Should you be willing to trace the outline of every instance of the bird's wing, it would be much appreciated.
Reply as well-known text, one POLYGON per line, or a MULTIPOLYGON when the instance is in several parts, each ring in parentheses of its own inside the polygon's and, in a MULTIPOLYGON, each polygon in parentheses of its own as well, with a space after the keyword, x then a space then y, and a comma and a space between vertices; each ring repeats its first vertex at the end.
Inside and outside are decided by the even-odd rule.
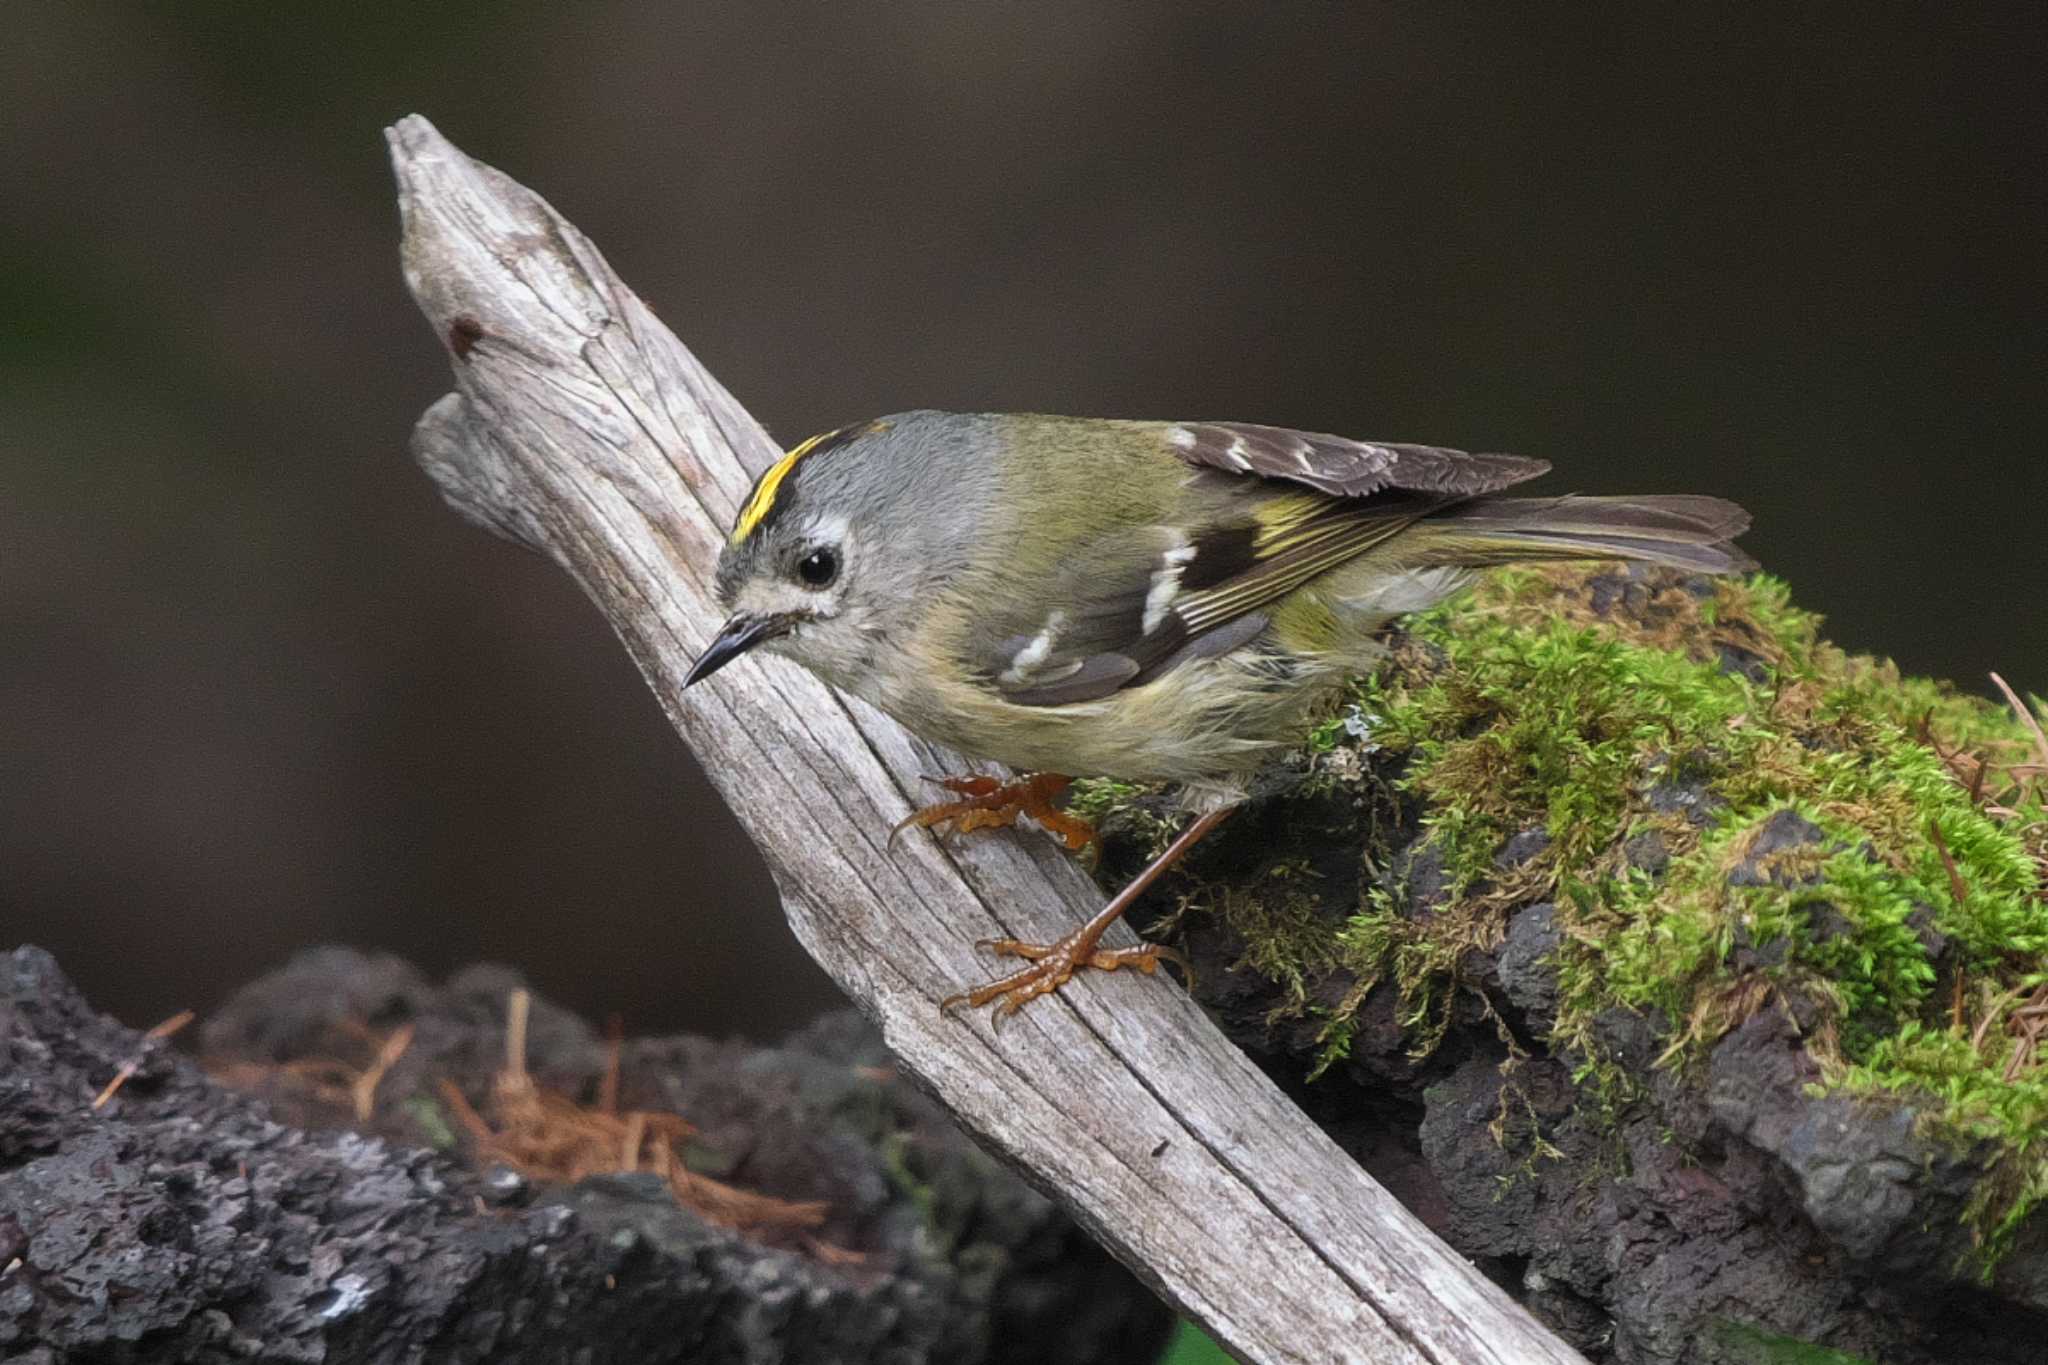
POLYGON ((1115 532, 1077 550, 1025 610, 987 624, 970 665, 1006 700, 1025 705, 1058 705, 1092 700, 1149 680, 1187 660, 1224 654, 1253 639, 1267 624, 1266 610, 1281 598, 1442 507, 1541 474, 1547 463, 1512 455, 1478 455, 1432 447, 1372 443, 1248 424, 1182 423, 1156 426, 1156 440, 1194 467, 1244 476, 1244 496, 1207 499, 1198 525, 1157 525, 1115 532), (1294 490, 1276 489, 1275 480, 1303 486, 1294 490))
POLYGON ((1410 444, 1360 441, 1330 435, 1246 423, 1186 422, 1164 425, 1161 436, 1178 457, 1190 465, 1303 485, 1334 497, 1359 498, 1390 490, 1469 496, 1495 492, 1549 471, 1548 461, 1506 454, 1474 454, 1452 449, 1410 444))

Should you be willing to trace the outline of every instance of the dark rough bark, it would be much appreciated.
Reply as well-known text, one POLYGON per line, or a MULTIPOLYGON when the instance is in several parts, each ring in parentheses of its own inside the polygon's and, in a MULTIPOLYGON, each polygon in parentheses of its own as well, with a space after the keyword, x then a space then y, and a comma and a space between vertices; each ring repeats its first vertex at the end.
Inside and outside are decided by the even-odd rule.
MULTIPOLYGON (((737 1185, 791 1199, 824 1198, 832 1210, 815 1237, 864 1256, 847 1266, 744 1238, 678 1207, 652 1175, 595 1177, 567 1189, 533 1188, 504 1170, 478 1172, 418 1146, 446 1127, 421 1106, 441 1076, 480 1100, 501 1060, 506 970, 474 968, 438 990, 403 963, 334 949, 313 952, 238 996, 204 1031, 210 1065, 281 1063, 330 1053, 347 1019, 381 1031, 409 1021, 415 1043, 383 1080, 367 1132, 327 1126, 343 1117, 292 1086, 272 1085, 267 1104, 221 1086, 184 1057, 92 1011, 42 951, 26 947, 0 959, 0 1361, 877 1361, 1144 1360, 1164 1338, 1166 1311, 1049 1205, 969 1145, 919 1093, 887 1075, 887 1054, 851 1013, 826 1019, 775 1049, 686 1038, 643 1040, 625 1047, 621 1104, 679 1109, 699 1125, 703 1157, 737 1185), (94 1112, 92 1097, 131 1058, 142 1064, 112 1101, 94 1112)), ((527 1051, 541 1084, 587 1097, 604 1064, 600 1041, 580 1020, 535 1001, 527 1051)))

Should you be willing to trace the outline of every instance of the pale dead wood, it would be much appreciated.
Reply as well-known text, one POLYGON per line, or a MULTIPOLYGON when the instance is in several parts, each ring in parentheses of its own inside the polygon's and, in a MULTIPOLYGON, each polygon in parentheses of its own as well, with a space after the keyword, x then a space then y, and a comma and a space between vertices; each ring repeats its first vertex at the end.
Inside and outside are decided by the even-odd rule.
MULTIPOLYGON (((927 774, 962 766, 785 662, 743 660, 685 696, 679 683, 721 618, 710 588, 721 537, 756 473, 779 453, 762 429, 623 284, 584 237, 528 189, 465 156, 415 116, 388 131, 400 191, 406 280, 452 357, 457 389, 428 410, 414 433, 414 454, 464 515, 546 554, 573 576, 604 612, 665 708, 769 860, 797 937, 879 1026, 900 1060, 982 1141, 1016 1164, 1167 1297, 1243 1358, 1259 1361, 1576 1362, 1580 1360, 1378 1187, 1227 1041, 1178 987, 1160 979, 1088 974, 993 1035, 986 1016, 941 1018, 936 1002, 990 970, 972 945, 982 937, 1054 938, 1100 904, 1099 892, 1048 840, 992 837, 948 850, 921 835, 884 846, 927 774)), ((688 943, 649 944, 688 975, 688 943)))

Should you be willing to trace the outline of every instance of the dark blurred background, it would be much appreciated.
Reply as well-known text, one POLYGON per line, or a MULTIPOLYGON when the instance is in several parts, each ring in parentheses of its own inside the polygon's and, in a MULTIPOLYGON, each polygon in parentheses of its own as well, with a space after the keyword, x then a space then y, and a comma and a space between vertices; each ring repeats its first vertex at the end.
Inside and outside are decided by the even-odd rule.
POLYGON ((636 1027, 773 1033, 835 998, 784 929, 762 870, 597 616, 557 572, 445 512, 405 452, 411 420, 449 385, 444 358, 401 289, 381 127, 412 110, 552 199, 780 438, 914 405, 1251 420, 1550 456, 1558 490, 1720 492, 1756 510, 1752 549, 1851 645, 1980 688, 1989 669, 2048 694, 2044 524, 2045 6, 1790 5, 1726 10, 1485 4, 821 3, 86 4, 12 0, 0 49, 0 941, 49 945, 100 1004, 139 1024, 197 1005, 319 939, 388 947, 438 969, 484 956, 515 962, 562 1002, 636 1027))

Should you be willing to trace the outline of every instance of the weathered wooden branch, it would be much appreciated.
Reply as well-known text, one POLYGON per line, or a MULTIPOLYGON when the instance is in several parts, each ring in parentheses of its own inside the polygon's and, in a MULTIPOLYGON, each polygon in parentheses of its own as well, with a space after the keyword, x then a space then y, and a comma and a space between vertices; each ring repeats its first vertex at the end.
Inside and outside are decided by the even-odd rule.
MULTIPOLYGON (((778 453, 762 429, 611 271, 593 245, 538 196, 451 146, 424 118, 408 117, 388 133, 401 196, 406 280, 452 357, 457 389, 427 411, 414 434, 414 454, 464 515, 549 556, 582 585, 613 625, 669 715, 766 855, 798 938, 882 1030, 895 1055, 982 1141, 1018 1166, 1161 1292, 1239 1355, 1255 1361, 1572 1362, 1581 1359, 1421 1225, 1288 1101, 1172 983, 1088 974, 994 1033, 986 1016, 941 1018, 936 1002, 991 967, 972 945, 987 936, 1056 937, 1100 903, 1097 888, 1046 841, 991 838, 946 848, 923 836, 885 844, 927 773, 958 770, 960 764, 786 663, 741 661, 685 697, 680 680, 720 619, 710 586, 722 535, 755 474, 778 453)), ((690 969, 687 943, 649 946, 673 952, 679 977, 690 969)))

